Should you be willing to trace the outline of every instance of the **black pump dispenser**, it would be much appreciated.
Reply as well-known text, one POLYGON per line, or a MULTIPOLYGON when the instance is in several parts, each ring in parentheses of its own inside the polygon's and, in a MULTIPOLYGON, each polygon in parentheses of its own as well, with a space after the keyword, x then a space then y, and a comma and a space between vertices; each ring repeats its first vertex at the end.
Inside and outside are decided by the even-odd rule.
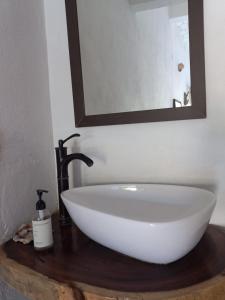
POLYGON ((37 250, 44 250, 49 248, 53 246, 53 240, 52 227, 51 216, 48 210, 47 208, 46 210, 46 205, 42 198, 43 193, 48 193, 48 190, 38 189, 36 192, 39 198, 37 202, 36 203, 36 212, 34 217, 33 218, 32 222, 33 232, 34 248, 37 250))
POLYGON ((44 210, 46 209, 46 205, 42 198, 43 193, 48 193, 48 191, 46 190, 39 189, 36 191, 39 198, 39 199, 36 204, 36 210, 44 210))

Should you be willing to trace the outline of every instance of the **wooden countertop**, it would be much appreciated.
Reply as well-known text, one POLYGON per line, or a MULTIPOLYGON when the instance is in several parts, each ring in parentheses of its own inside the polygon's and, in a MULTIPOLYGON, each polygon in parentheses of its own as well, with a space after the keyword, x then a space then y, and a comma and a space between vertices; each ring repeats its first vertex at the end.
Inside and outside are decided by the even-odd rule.
POLYGON ((60 228, 57 215, 53 217, 54 238, 54 248, 44 252, 36 252, 31 244, 27 246, 9 241, 0 249, 0 277, 29 298, 35 300, 63 300, 81 299, 94 300, 133 300, 137 299, 150 300, 196 300, 225 299, 225 228, 217 226, 210 225, 198 246, 184 258, 174 263, 167 265, 157 265, 144 263, 113 251, 98 244, 89 239, 75 226, 60 228))

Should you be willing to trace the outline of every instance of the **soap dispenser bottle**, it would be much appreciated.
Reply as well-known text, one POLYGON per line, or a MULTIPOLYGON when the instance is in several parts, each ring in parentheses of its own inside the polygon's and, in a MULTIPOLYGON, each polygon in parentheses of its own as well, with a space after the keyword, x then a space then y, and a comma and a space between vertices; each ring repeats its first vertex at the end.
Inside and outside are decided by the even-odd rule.
POLYGON ((33 232, 34 248, 37 250, 44 250, 52 247, 53 245, 53 240, 52 227, 51 216, 47 209, 46 210, 46 205, 42 198, 43 193, 48 193, 48 191, 39 189, 38 188, 37 193, 39 199, 36 204, 36 214, 32 222, 33 232))

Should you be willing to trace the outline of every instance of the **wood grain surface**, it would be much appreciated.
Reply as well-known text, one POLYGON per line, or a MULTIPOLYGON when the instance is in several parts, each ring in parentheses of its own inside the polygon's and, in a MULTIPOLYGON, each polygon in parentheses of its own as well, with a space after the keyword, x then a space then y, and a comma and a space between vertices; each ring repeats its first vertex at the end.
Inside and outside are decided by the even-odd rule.
POLYGON ((45 252, 36 252, 31 244, 26 246, 9 241, 4 246, 4 250, 7 256, 22 265, 26 266, 39 273, 59 282, 70 284, 73 282, 80 282, 95 286, 112 290, 131 292, 158 292, 182 289, 208 280, 223 272, 225 268, 225 232, 223 228, 210 225, 206 233, 196 248, 184 258, 174 263, 167 265, 148 264, 118 253, 102 246, 89 239, 75 227, 68 227, 60 228, 56 217, 53 222, 54 226, 54 248, 45 252))

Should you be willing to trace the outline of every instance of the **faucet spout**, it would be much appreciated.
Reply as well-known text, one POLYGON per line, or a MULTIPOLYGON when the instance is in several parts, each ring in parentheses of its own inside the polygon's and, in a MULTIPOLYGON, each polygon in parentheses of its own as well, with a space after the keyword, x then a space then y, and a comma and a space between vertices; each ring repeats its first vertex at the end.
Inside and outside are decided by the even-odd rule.
POLYGON ((91 167, 92 166, 94 162, 90 158, 85 155, 81 153, 73 153, 75 154, 71 154, 64 157, 61 162, 61 171, 63 175, 66 171, 69 163, 72 161, 77 159, 82 161, 89 167, 91 167))

